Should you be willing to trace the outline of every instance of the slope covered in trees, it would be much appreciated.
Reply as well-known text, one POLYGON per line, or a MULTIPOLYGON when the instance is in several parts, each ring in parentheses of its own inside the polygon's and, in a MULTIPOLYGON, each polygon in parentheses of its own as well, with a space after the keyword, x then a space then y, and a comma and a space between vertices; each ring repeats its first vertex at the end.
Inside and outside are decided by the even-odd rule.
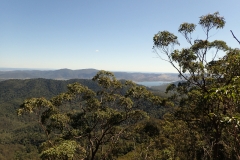
POLYGON ((61 81, 45 79, 29 79, 27 80, 8 80, 0 82, 0 126, 1 130, 0 135, 0 159, 18 159, 15 157, 26 159, 36 159, 33 157, 38 157, 38 152, 36 146, 42 141, 41 132, 35 122, 34 123, 30 117, 16 117, 16 110, 22 102, 26 99, 33 97, 45 97, 49 98, 66 91, 67 89, 67 85, 71 83, 77 82, 87 86, 92 89, 96 89, 97 84, 89 80, 80 80, 82 79, 75 80, 61 81))
MULTIPOLYGON (((52 97, 56 96, 61 93, 67 92, 67 84, 77 83, 81 84, 96 92, 100 88, 97 83, 91 80, 81 79, 75 79, 64 81, 45 79, 37 79, 17 80, 13 79, 0 82, 0 128, 2 128, 0 135, 0 149, 0 159, 39 159, 38 150, 39 145, 43 142, 45 138, 43 132, 37 123, 32 116, 16 116, 16 109, 18 109, 20 104, 26 99, 33 97, 39 98, 44 97, 47 99, 51 99, 52 97)), ((162 108, 157 108, 141 106, 144 110, 157 117, 161 116, 165 110, 162 108)), ((126 81, 119 81, 124 84, 126 81)), ((127 91, 123 90, 121 91, 124 93, 127 91)))

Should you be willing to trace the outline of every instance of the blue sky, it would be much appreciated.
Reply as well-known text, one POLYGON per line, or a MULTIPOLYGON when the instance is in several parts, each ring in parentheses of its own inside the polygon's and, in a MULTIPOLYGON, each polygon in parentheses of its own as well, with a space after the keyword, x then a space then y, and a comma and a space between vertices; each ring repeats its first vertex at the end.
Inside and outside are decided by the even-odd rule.
MULTIPOLYGON (((11 68, 24 68, 59 69, 63 68, 76 69, 93 68, 114 71, 164 72, 175 72, 174 68, 167 63, 158 58, 152 49, 153 44, 152 37, 159 31, 167 30, 178 36, 182 48, 187 46, 182 36, 177 31, 180 24, 184 22, 188 22, 197 24, 200 16, 218 11, 226 20, 226 25, 224 29, 212 32, 213 36, 212 39, 218 39, 226 41, 231 47, 239 47, 239 44, 233 38, 229 30, 233 30, 235 35, 240 38, 240 0, 234 0, 226 1, 222 0, 181 0, 0 0, 0 67, 11 68)), ((205 38, 202 30, 199 26, 193 38, 205 38)))

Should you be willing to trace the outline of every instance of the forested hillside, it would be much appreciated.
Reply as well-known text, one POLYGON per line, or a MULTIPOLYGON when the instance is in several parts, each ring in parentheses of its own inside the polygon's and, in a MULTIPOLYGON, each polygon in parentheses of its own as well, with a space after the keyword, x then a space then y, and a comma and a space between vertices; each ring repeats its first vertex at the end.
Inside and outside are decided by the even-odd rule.
POLYGON ((0 154, 0 159, 12 159, 16 158, 16 156, 20 157, 29 155, 30 159, 34 159, 34 157, 38 157, 36 147, 31 143, 41 143, 38 141, 43 141, 38 137, 41 132, 38 126, 36 126, 36 122, 32 121, 32 119, 28 117, 18 117, 16 111, 21 103, 26 99, 33 97, 43 97, 50 98, 67 90, 67 84, 78 82, 89 87, 94 90, 97 89, 97 85, 90 80, 86 80, 80 79, 75 80, 61 81, 45 79, 39 79, 17 80, 13 79, 0 82, 0 126, 1 130, 0 135, 0 145, 1 149, 0 154), (33 153, 33 157, 30 157, 33 153), (32 153, 29 152, 35 151, 32 153))
MULTIPOLYGON (((0 133, 0 145, 1 149, 0 154, 0 159, 37 159, 38 155, 38 149, 39 145, 43 142, 45 138, 42 130, 32 116, 17 116, 17 110, 24 100, 34 97, 39 98, 44 97, 50 99, 55 96, 59 94, 67 91, 67 85, 77 82, 95 91, 100 89, 99 85, 95 82, 91 80, 83 79, 62 80, 40 79, 35 79, 19 80, 14 79, 10 80, 7 80, 0 82, 0 126, 2 129, 0 133)), ((150 111, 149 113, 157 117, 161 116, 166 111, 162 108, 147 108, 142 105, 142 109, 150 111)), ((125 80, 120 82, 125 83, 125 80)), ((154 91, 158 94, 157 90, 154 91)))

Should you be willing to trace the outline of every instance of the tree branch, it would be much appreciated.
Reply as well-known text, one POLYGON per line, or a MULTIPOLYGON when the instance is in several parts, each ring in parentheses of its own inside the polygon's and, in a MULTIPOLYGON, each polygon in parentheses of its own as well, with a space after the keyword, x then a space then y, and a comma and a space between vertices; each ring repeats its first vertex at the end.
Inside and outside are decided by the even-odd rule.
POLYGON ((235 36, 232 31, 231 29, 230 31, 235 39, 236 39, 239 44, 240 44, 240 42, 235 36))

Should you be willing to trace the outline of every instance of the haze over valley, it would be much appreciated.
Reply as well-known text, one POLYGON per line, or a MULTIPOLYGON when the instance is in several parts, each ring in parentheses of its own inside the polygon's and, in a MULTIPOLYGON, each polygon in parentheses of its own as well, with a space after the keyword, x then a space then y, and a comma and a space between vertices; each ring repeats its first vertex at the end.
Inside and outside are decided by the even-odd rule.
MULTIPOLYGON (((80 79, 90 79, 100 70, 92 69, 88 69, 72 70, 68 69, 52 70, 17 70, 5 71, 1 70, 3 71, 0 71, 0 80, 13 79, 26 79, 39 78, 52 79, 59 80, 80 79)), ((178 75, 179 74, 173 73, 151 73, 131 72, 113 72, 117 79, 131 80, 137 82, 141 82, 160 81, 164 81, 166 82, 175 81, 179 80, 178 75)))

